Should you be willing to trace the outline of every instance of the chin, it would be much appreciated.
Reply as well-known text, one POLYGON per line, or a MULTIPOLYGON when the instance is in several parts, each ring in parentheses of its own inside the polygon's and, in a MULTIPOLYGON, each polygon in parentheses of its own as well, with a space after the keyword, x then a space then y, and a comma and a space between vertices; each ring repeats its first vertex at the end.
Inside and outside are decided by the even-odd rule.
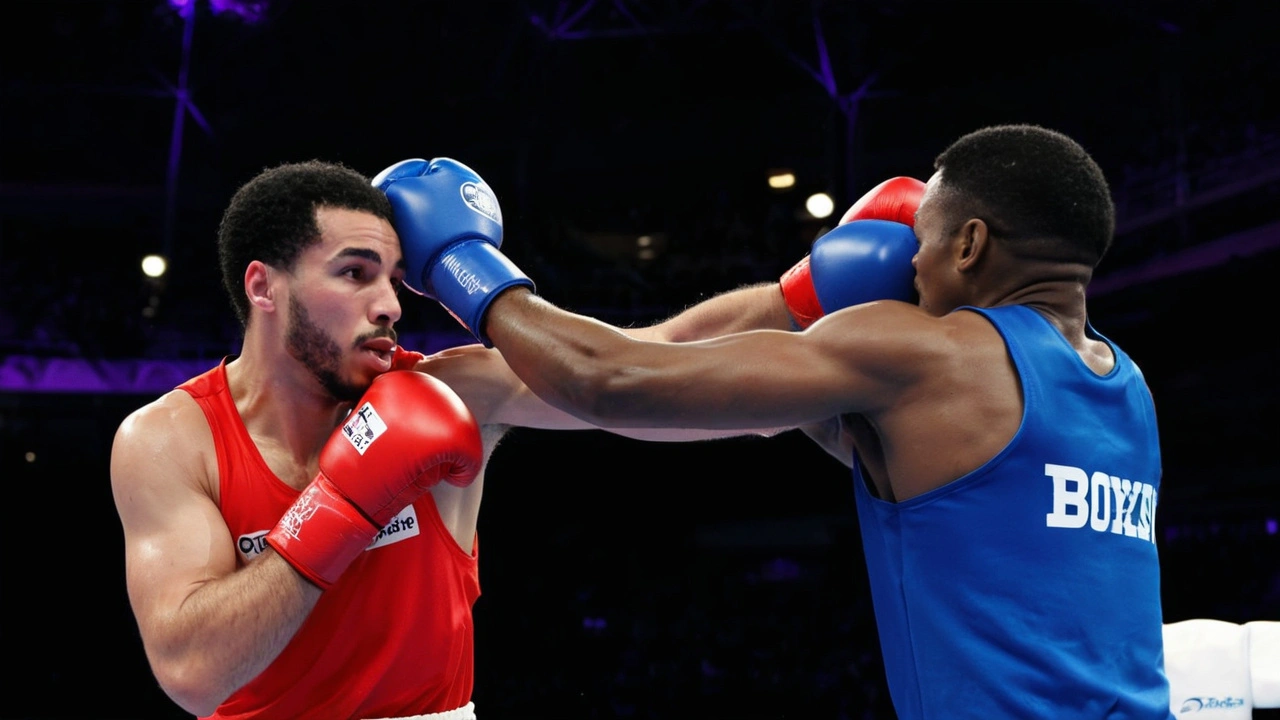
POLYGON ((348 381, 352 387, 362 392, 366 391, 377 377, 385 373, 383 370, 371 370, 367 368, 361 368, 348 376, 348 381))
POLYGON ((354 402, 360 399, 370 387, 373 381, 381 372, 364 367, 360 367, 344 373, 340 376, 331 376, 325 384, 332 396, 336 399, 343 402, 354 402))

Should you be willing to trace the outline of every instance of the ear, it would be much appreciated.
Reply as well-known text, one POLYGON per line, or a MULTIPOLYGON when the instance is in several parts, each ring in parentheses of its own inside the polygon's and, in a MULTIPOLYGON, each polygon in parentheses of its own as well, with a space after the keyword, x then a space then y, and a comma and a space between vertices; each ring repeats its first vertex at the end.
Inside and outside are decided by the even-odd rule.
POLYGON ((247 267, 244 279, 244 288, 250 304, 270 313, 276 310, 274 278, 276 273, 269 265, 255 259, 247 267))
POLYGON ((954 257, 957 269, 963 272, 971 272, 979 266, 983 258, 989 253, 992 241, 989 228, 985 221, 978 218, 972 218, 963 225, 954 249, 954 257))

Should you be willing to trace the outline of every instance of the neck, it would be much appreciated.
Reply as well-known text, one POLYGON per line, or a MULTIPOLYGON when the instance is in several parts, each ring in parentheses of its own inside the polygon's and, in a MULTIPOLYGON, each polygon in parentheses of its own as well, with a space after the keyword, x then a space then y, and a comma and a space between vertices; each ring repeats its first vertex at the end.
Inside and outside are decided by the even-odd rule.
POLYGON ((247 336, 241 354, 227 366, 228 381, 234 402, 247 428, 256 441, 262 439, 272 442, 303 464, 308 464, 350 408, 352 403, 337 401, 324 389, 308 369, 281 348, 268 349, 247 336))
POLYGON ((1077 348, 1085 342, 1085 328, 1087 323, 1086 288, 1092 277, 1092 268, 1084 264, 1054 261, 1041 261, 1022 258, 1004 268, 991 268, 1002 281, 985 301, 988 307, 1018 304, 1034 308, 1047 318, 1077 348))

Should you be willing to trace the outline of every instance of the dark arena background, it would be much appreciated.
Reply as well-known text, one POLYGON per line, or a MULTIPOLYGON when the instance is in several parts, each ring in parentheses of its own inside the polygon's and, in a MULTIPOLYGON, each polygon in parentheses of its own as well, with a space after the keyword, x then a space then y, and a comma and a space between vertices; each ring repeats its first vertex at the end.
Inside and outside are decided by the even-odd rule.
MULTIPOLYGON (((449 156, 469 164, 494 187, 505 215, 504 250, 554 303, 622 325, 649 323, 720 291, 778 278, 833 221, 807 211, 806 197, 827 192, 838 214, 865 191, 890 175, 930 176, 933 156, 959 135, 987 124, 1030 121, 1067 132, 1093 152, 1109 178, 1119 213, 1115 245, 1092 286, 1091 320, 1144 368, 1160 417, 1165 469, 1157 519, 1166 623, 1201 617, 1237 622, 1280 619, 1280 550, 1276 416, 1280 408, 1274 303, 1280 259, 1280 6, 1271 2, 1017 2, 630 0, 305 2, 301 0, 16 0, 0 33, 0 484, 5 500, 0 606, 5 718, 188 718, 152 680, 124 590, 122 537, 107 474, 114 428, 128 412, 237 349, 238 328, 218 281, 214 236, 219 215, 237 186, 269 164, 314 158, 343 162, 371 176, 401 158, 449 156), (140 260, 154 253, 169 261, 164 276, 144 276, 140 260), (795 186, 772 190, 769 173, 791 170, 795 186)), ((700 443, 644 443, 603 433, 514 430, 493 454, 480 524, 482 596, 477 603, 476 705, 482 718, 891 718, 859 543, 848 471, 798 433, 700 443)), ((406 293, 401 344, 428 352, 468 341, 436 303, 406 293)))

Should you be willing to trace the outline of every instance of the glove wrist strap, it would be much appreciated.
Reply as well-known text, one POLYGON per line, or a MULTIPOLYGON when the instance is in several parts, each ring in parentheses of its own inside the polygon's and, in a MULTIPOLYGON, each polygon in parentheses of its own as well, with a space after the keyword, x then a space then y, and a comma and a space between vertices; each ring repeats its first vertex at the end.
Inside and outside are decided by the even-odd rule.
POLYGON ((326 477, 318 476, 303 492, 267 536, 266 541, 303 576, 322 589, 330 588, 350 564, 376 538, 379 528, 347 501, 326 477))
POLYGON ((496 247, 483 239, 471 239, 457 243, 448 248, 431 267, 428 285, 437 300, 486 347, 492 347, 492 343, 481 331, 486 308, 500 292, 515 285, 534 287, 533 282, 496 247))
POLYGON ((780 286, 787 307, 796 326, 801 329, 806 328, 825 314, 819 302, 811 274, 810 257, 807 255, 780 277, 780 286))

